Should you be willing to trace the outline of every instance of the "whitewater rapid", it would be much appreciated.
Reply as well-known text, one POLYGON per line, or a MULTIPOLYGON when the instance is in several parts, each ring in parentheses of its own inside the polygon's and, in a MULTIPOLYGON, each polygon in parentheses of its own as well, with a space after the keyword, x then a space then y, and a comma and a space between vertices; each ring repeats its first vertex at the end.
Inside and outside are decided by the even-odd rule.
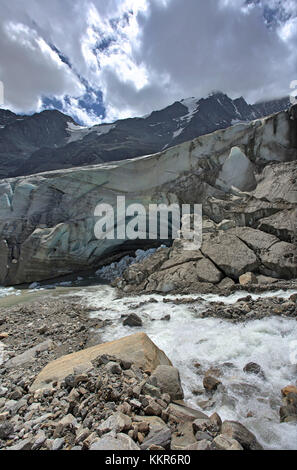
MULTIPOLYGON (((217 393, 215 406, 205 413, 218 412, 223 419, 238 420, 256 434, 259 441, 266 449, 297 449, 297 424, 279 423, 279 409, 281 405, 281 389, 289 384, 295 384, 297 365, 291 361, 292 353, 290 346, 296 344, 297 332, 297 323, 295 319, 278 317, 274 317, 234 324, 225 320, 213 318, 199 318, 199 313, 209 301, 220 301, 230 304, 245 296, 245 292, 237 292, 228 297, 222 297, 214 295, 166 296, 167 301, 179 298, 197 298, 197 303, 178 305, 171 303, 163 303, 163 297, 159 295, 117 298, 114 290, 106 285, 96 289, 81 291, 80 294, 93 310, 91 316, 112 320, 112 324, 105 328, 101 338, 103 342, 114 340, 141 331, 146 332, 156 345, 165 352, 180 372, 186 400, 191 406, 198 407, 197 402, 205 399, 192 394, 195 388, 203 388, 202 384, 203 374, 199 375, 194 364, 198 362, 203 366, 203 370, 231 362, 235 367, 229 370, 224 369, 223 384, 228 390, 228 398, 217 393), (132 311, 142 318, 143 325, 140 329, 122 325, 123 317, 132 311), (243 368, 249 362, 260 363, 267 380, 243 372, 243 368), (237 384, 249 384, 248 394, 243 394, 237 384), (166 315, 170 315, 170 322, 160 320, 166 315)), ((261 297, 279 297, 288 298, 295 291, 279 291, 271 293, 251 294, 254 299, 261 297)))
MULTIPOLYGON (((199 313, 206 308, 209 302, 221 302, 232 304, 249 294, 254 299, 266 297, 277 297, 288 298, 297 291, 282 291, 251 294, 241 291, 227 297, 210 294, 206 295, 167 295, 165 304, 161 295, 146 295, 117 298, 116 290, 107 285, 85 286, 73 288, 71 282, 55 284, 64 286, 65 294, 79 296, 92 310, 89 316, 111 320, 111 324, 100 330, 102 343, 113 340, 141 331, 147 333, 157 346, 165 352, 180 372, 186 400, 190 406, 200 409, 196 402, 206 400, 205 396, 194 396, 193 389, 202 388, 203 372, 199 373, 194 364, 200 363, 203 371, 227 363, 232 363, 234 368, 224 368, 224 374, 221 379, 228 392, 227 397, 217 392, 215 396, 215 405, 203 412, 210 415, 215 411, 224 419, 236 420, 247 426, 266 449, 297 450, 297 425, 292 423, 288 424, 279 422, 279 409, 281 405, 281 389, 288 384, 295 384, 297 373, 297 354, 291 347, 297 348, 297 323, 294 318, 272 317, 235 324, 222 319, 212 318, 200 318, 199 313), (266 380, 243 373, 243 367, 250 362, 257 362, 265 372, 266 380), (143 325, 140 329, 123 326, 123 316, 133 312, 142 318, 143 325), (195 303, 175 304, 173 299, 187 299, 196 299, 195 303), (241 384, 248 384, 248 393, 243 393, 241 384), (165 315, 170 315, 170 321, 161 321, 165 315)), ((20 295, 19 291, 12 288, 2 288, 0 292, 0 296, 20 295)), ((3 344, 0 343, 0 365, 3 357, 3 344)))

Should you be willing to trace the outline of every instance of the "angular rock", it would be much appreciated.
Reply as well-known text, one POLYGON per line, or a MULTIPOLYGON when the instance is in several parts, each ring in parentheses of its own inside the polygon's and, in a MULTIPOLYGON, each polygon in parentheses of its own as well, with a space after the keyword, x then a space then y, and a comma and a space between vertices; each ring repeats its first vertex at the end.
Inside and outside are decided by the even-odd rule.
POLYGON ((226 435, 231 438, 239 442, 245 450, 264 450, 260 444, 257 440, 254 434, 252 433, 240 423, 233 421, 224 421, 221 428, 221 434, 226 435))
POLYGON ((136 327, 141 327, 143 323, 142 322, 141 318, 139 318, 136 314, 132 313, 123 321, 123 325, 125 326, 136 327))
POLYGON ((115 451, 128 450, 132 451, 136 450, 140 450, 140 448, 130 437, 122 433, 120 433, 115 436, 112 434, 106 434, 101 438, 92 443, 89 450, 117 450, 115 451))
POLYGON ((97 431, 101 434, 109 433, 111 431, 115 431, 116 433, 120 433, 124 431, 128 431, 131 429, 132 425, 132 421, 130 417, 120 412, 119 412, 112 414, 108 419, 103 422, 97 427, 97 431))
POLYGON ((156 368, 151 377, 151 379, 156 379, 159 388, 160 388, 161 392, 170 395, 171 400, 179 400, 184 398, 184 395, 181 383, 179 371, 174 367, 165 365, 161 365, 156 368))
POLYGON ((258 282, 256 275, 250 272, 244 274, 239 277, 239 281, 240 285, 244 286, 247 285, 253 284, 257 284, 258 282))
POLYGON ((98 345, 94 347, 64 356, 48 364, 40 373, 35 380, 31 387, 31 391, 35 391, 39 389, 48 387, 51 382, 58 381, 62 381, 67 375, 73 374, 75 367, 83 367, 87 368, 91 366, 91 361, 104 354, 113 355, 121 359, 125 359, 134 363, 145 370, 153 371, 157 366, 162 364, 167 365, 171 365, 170 361, 167 357, 164 352, 159 349, 149 338, 145 333, 139 333, 108 343, 98 345))
POLYGON ((254 252, 236 236, 228 232, 222 232, 213 237, 209 237, 204 241, 201 249, 202 253, 210 259, 217 266, 224 272, 227 277, 231 277, 233 279, 237 279, 244 273, 256 270, 259 266, 259 262, 254 252))
POLYGON ((230 450, 228 451, 235 450, 243 450, 243 448, 238 441, 235 440, 226 435, 221 434, 214 439, 213 443, 218 450, 230 450))
POLYGON ((209 375, 208 375, 204 377, 203 381, 203 385, 205 389, 209 392, 214 392, 218 387, 221 383, 218 379, 209 375))

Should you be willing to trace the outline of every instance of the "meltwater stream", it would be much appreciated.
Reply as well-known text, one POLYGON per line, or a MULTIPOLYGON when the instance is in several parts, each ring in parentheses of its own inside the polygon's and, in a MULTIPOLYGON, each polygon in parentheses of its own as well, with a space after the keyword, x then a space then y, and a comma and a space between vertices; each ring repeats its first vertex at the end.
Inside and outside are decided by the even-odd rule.
MULTIPOLYGON (((279 409, 281 405, 281 389, 288 384, 294 384, 296 380, 297 365, 292 363, 290 344, 296 344, 297 332, 297 322, 293 319, 275 317, 235 324, 220 319, 210 318, 199 318, 197 314, 210 301, 222 301, 231 304, 246 294, 242 291, 225 298, 212 295, 199 295, 204 301, 198 300, 195 304, 177 305, 173 303, 163 303, 163 297, 158 295, 117 298, 114 290, 108 286, 100 286, 94 290, 85 289, 80 292, 94 310, 91 315, 112 320, 112 324, 105 328, 101 338, 103 342, 114 340, 141 331, 146 332, 159 348, 163 349, 180 372, 186 400, 192 407, 198 407, 197 402, 208 398, 193 395, 193 389, 202 388, 203 373, 198 374, 197 363, 201 364, 203 370, 229 363, 224 369, 224 374, 221 379, 228 393, 217 392, 214 398, 216 404, 205 413, 218 412, 223 419, 238 420, 256 434, 259 441, 266 449, 297 449, 297 424, 279 423, 279 409), (142 318, 143 324, 142 328, 133 328, 122 325, 123 317, 132 311, 142 318), (260 363, 267 380, 243 372, 243 368, 249 362, 260 363), (160 320, 166 315, 170 315, 170 321, 160 320)), ((276 296, 287 298, 294 292, 278 292, 263 294, 260 296, 276 296)), ((195 297, 195 296, 166 296, 167 300, 176 298, 195 297)), ((253 298, 261 297, 252 294, 253 298)))
MULTIPOLYGON (((242 291, 235 293, 228 297, 222 297, 214 295, 167 295, 165 304, 161 295, 145 295, 134 297, 117 298, 116 290, 107 285, 98 285, 75 287, 70 283, 69 287, 63 287, 63 294, 80 296, 92 309, 91 316, 113 321, 102 330, 100 341, 104 342, 114 340, 141 331, 146 332, 159 348, 165 352, 180 372, 186 401, 193 407, 199 408, 198 402, 207 400, 207 396, 198 396, 192 392, 202 388, 203 372, 210 368, 222 367, 224 375, 220 378, 227 393, 215 392, 213 406, 203 411, 209 415, 216 411, 224 419, 238 420, 254 433, 265 449, 297 449, 297 425, 292 423, 288 424, 279 422, 279 409, 281 405, 281 389, 288 384, 295 384, 297 376, 297 356, 296 351, 292 362, 292 344, 297 348, 297 321, 291 318, 274 317, 234 324, 225 320, 213 318, 199 318, 199 312, 206 307, 208 302, 220 301, 231 304, 248 294, 242 291), (132 311, 142 318, 143 325, 140 329, 123 326, 123 315, 129 315, 132 311), (266 380, 243 372, 243 367, 250 362, 257 362, 265 372, 266 380), (195 297, 198 302, 186 304, 175 304, 173 299, 195 297), (170 315, 170 321, 161 321, 165 315, 170 315), (201 368, 197 368, 197 363, 201 364, 201 368)), ((297 291, 280 291, 249 295, 254 298, 263 297, 277 297, 287 298, 297 291)), ((0 288, 0 297, 16 296, 17 301, 25 294, 12 288, 0 288)), ((25 295, 40 295, 42 292, 31 289, 25 295)), ((3 350, 0 342, 0 365, 3 350)))

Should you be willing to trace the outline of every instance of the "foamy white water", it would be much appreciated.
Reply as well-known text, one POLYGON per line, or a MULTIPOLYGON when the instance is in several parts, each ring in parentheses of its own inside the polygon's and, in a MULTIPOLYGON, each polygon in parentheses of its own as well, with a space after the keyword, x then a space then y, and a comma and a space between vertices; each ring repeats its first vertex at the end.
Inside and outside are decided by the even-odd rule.
POLYGON ((13 287, 7 287, 0 286, 0 298, 12 295, 20 295, 21 293, 22 292, 18 290, 13 287))
MULTIPOLYGON (((253 431, 262 445, 268 449, 297 449, 297 424, 284 424, 279 422, 279 408, 281 404, 281 389, 288 384, 294 384, 296 380, 297 365, 292 363, 290 345, 296 343, 297 333, 297 323, 295 319, 274 317, 234 324, 223 320, 211 318, 199 318, 198 314, 209 301, 222 301, 230 304, 245 296, 245 292, 238 292, 228 297, 209 295, 166 296, 167 299, 184 298, 204 298, 195 304, 177 305, 170 303, 163 303, 163 297, 158 295, 141 296, 116 299, 114 290, 108 286, 99 286, 94 289, 82 289, 80 293, 94 309, 91 315, 107 318, 114 322, 104 330, 102 341, 109 341, 141 331, 146 332, 150 337, 168 356, 180 371, 186 399, 193 407, 198 407, 197 402, 207 398, 194 396, 191 390, 202 387, 203 373, 197 373, 194 363, 201 363, 203 370, 229 362, 235 365, 233 369, 224 368, 224 375, 221 379, 228 392, 227 396, 217 392, 215 396, 216 403, 213 409, 207 410, 208 415, 217 410, 223 419, 233 419, 239 421, 253 431), (130 314, 132 310, 143 319, 143 326, 139 328, 123 327, 121 315, 130 314), (256 362, 263 368, 267 380, 244 373, 242 369, 249 362, 256 362), (172 317, 168 323, 160 320, 168 313, 172 317), (239 384, 246 384, 250 386, 248 392, 244 393, 244 386, 239 384), (144 305, 137 307, 140 303, 147 301, 144 305), (248 412, 254 416, 247 418, 248 412)), ((252 294, 252 298, 279 296, 287 299, 294 291, 287 292, 279 291, 262 294, 252 294)))

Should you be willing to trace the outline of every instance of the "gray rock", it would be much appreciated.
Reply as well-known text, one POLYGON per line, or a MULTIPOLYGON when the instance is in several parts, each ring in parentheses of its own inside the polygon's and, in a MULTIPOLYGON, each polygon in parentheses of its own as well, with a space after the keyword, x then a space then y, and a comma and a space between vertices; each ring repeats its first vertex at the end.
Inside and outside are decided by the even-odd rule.
POLYGON ((245 450, 261 450, 263 449, 257 440, 254 434, 252 433, 240 423, 233 421, 224 421, 221 430, 221 434, 226 435, 231 438, 239 442, 245 450))
POLYGON ((0 439, 6 439, 12 434, 14 430, 14 426, 8 421, 3 421, 5 422, 0 423, 0 439))
POLYGON ((136 315, 137 314, 132 313, 123 321, 123 325, 126 326, 135 327, 139 327, 143 325, 141 318, 136 315))
POLYGON ((161 365, 156 368, 151 377, 152 379, 155 378, 162 393, 170 394, 171 400, 179 400, 184 398, 184 395, 181 383, 180 376, 178 369, 170 366, 165 366, 161 365))
POLYGON ((24 439, 18 442, 12 446, 7 448, 6 450, 16 451, 20 451, 31 450, 33 445, 33 440, 30 438, 26 438, 28 439, 24 439))
POLYGON ((63 438, 56 438, 53 442, 52 446, 52 450, 54 451, 58 451, 62 449, 65 443, 65 439, 63 438))
POLYGON ((115 436, 111 434, 106 434, 101 438, 92 443, 89 450, 140 450, 139 446, 128 436, 125 434, 120 433, 115 436))
POLYGON ((113 432, 119 433, 123 431, 128 431, 131 429, 132 425, 132 421, 130 417, 120 412, 118 412, 113 414, 107 419, 98 426, 97 431, 101 434, 109 433, 111 431, 115 431, 113 432))

